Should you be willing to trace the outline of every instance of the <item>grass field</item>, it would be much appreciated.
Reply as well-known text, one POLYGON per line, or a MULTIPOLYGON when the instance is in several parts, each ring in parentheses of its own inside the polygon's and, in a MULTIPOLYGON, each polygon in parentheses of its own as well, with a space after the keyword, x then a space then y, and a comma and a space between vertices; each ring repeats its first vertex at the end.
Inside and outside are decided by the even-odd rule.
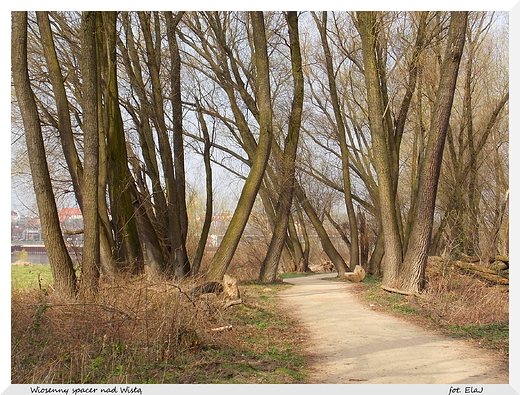
POLYGON ((39 264, 37 265, 31 265, 25 266, 11 265, 11 286, 12 290, 26 290, 44 288, 52 283, 52 273, 49 265, 39 264))

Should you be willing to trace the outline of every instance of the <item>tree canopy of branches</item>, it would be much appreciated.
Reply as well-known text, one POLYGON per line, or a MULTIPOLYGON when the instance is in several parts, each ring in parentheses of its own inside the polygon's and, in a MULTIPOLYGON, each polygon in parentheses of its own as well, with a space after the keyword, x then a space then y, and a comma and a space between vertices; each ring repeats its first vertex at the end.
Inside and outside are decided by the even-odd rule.
POLYGON ((147 272, 156 277, 178 279, 201 273, 207 280, 220 281, 230 269, 255 207, 261 207, 268 238, 257 269, 259 281, 273 282, 280 270, 306 271, 309 267, 309 247, 321 249, 341 276, 361 264, 368 272, 382 277, 385 288, 411 294, 423 290, 427 254, 478 256, 483 263, 495 254, 508 255, 508 28, 506 14, 495 12, 269 12, 154 12, 38 12, 12 12, 13 151, 27 155, 44 236, 57 290, 70 296, 95 297, 100 278, 147 272), (84 244, 78 280, 60 228, 56 198, 63 195, 81 209, 84 221, 84 244), (234 200, 230 221, 212 258, 205 257, 207 241, 212 232, 216 193, 234 200), (239 180, 236 197, 216 182, 222 177, 239 180), (200 212, 190 212, 190 195, 201 194, 200 212))

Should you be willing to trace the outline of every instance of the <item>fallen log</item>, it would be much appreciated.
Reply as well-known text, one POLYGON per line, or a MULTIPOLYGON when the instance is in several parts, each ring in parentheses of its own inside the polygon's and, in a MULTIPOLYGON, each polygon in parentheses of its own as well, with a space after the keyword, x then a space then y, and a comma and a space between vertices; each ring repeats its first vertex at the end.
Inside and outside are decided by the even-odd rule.
POLYGON ((230 330, 234 327, 231 325, 227 325, 222 327, 214 328, 210 329, 211 332, 220 332, 226 330, 230 330))
MULTIPOLYGON (((470 256, 466 254, 463 253, 459 256, 467 262, 473 263, 480 262, 480 261, 485 262, 485 258, 482 258, 474 256, 470 256)), ((507 264, 509 263, 509 258, 508 256, 500 255, 495 255, 497 256, 492 256, 488 258, 487 262, 491 263, 495 261, 499 261, 503 262, 507 264)))
POLYGON ((505 271, 509 269, 509 264, 502 261, 497 260, 492 263, 490 267, 491 267, 497 271, 505 271))
POLYGON ((222 308, 225 309, 229 308, 230 307, 235 305, 242 304, 242 299, 238 299, 236 300, 232 300, 225 303, 222 308))
POLYGON ((509 284, 509 280, 503 277, 496 274, 493 270, 470 263, 458 261, 453 261, 452 264, 456 266, 467 270, 471 270, 475 274, 480 277, 491 282, 498 284, 507 285, 509 284))
POLYGON ((459 261, 454 261, 451 263, 459 267, 480 272, 492 274, 496 274, 496 272, 488 268, 471 263, 459 261))
POLYGON ((492 260, 495 261, 499 261, 503 262, 507 264, 509 264, 509 257, 501 255, 495 255, 492 260))
POLYGON ((462 253, 460 255, 465 261, 473 263, 480 262, 481 259, 478 257, 474 256, 470 256, 466 254, 462 253))
POLYGON ((417 296, 417 294, 412 292, 409 292, 398 289, 385 286, 381 286, 381 290, 382 288, 383 290, 391 293, 395 293, 407 296, 417 296))

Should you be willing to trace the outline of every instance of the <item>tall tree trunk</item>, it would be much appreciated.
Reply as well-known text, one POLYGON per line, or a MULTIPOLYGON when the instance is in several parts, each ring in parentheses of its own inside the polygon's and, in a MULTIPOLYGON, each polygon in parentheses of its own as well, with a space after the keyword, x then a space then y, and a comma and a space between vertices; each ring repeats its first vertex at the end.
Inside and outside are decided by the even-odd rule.
POLYGON ((318 18, 314 16, 321 38, 322 45, 325 57, 325 61, 331 102, 335 118, 341 153, 342 169, 345 204, 347 211, 349 222, 350 237, 351 237, 349 248, 350 254, 350 261, 349 265, 351 272, 359 262, 359 240, 357 220, 352 198, 352 193, 350 177, 350 162, 349 158, 350 154, 348 149, 346 137, 346 130, 340 106, 335 78, 332 55, 329 46, 327 36, 327 10, 322 13, 322 21, 320 22, 318 18))
POLYGON ((302 256, 299 262, 297 262, 297 272, 306 272, 310 270, 309 267, 310 244, 310 240, 305 223, 305 222, 300 204, 297 202, 295 202, 296 209, 300 226, 301 231, 305 244, 305 248, 302 252, 302 256))
POLYGON ((269 62, 263 12, 250 12, 253 29, 254 53, 254 61, 257 73, 257 97, 259 109, 259 121, 260 129, 258 143, 254 154, 252 167, 246 180, 234 214, 221 243, 211 262, 207 275, 208 280, 220 281, 226 272, 237 247, 253 206, 265 172, 270 153, 272 136, 272 114, 269 75, 269 62))
MULTIPOLYGON (((306 267, 308 266, 308 258, 306 264, 305 262, 306 258, 305 253, 301 244, 294 220, 294 218, 291 214, 289 218, 288 229, 288 234, 286 239, 287 253, 290 254, 294 264, 296 265, 296 270, 299 271, 299 268, 303 266, 306 267)), ((293 195, 293 208, 295 205, 295 200, 293 195)))
POLYGON ((91 299, 97 294, 100 274, 100 234, 98 208, 99 145, 98 122, 98 77, 96 39, 95 35, 96 29, 96 12, 89 11, 82 14, 81 37, 82 49, 81 70, 83 85, 82 106, 83 114, 84 150, 83 195, 84 244, 82 258, 80 290, 80 296, 87 299, 91 299))
POLYGON ((119 97, 117 79, 116 44, 116 34, 117 12, 103 12, 103 23, 106 42, 106 51, 107 73, 105 100, 107 116, 107 152, 108 186, 110 201, 110 208, 115 244, 115 251, 116 259, 123 268, 133 273, 140 273, 143 269, 143 261, 131 197, 130 178, 123 125, 119 104, 119 97))
POLYGON ((11 48, 13 81, 16 95, 21 113, 24 126, 29 162, 42 230, 50 265, 53 275, 55 290, 69 297, 74 297, 76 293, 76 277, 71 259, 69 255, 62 236, 58 217, 56 204, 45 154, 45 149, 38 112, 28 72, 27 49, 27 12, 12 12, 12 37, 11 48))
POLYGON ((292 206, 295 178, 295 162, 299 139, 304 95, 304 85, 298 28, 298 17, 296 12, 287 12, 286 17, 289 33, 294 92, 291 112, 289 116, 289 123, 287 136, 286 136, 280 180, 282 184, 280 190, 276 210, 275 226, 270 244, 260 272, 260 281, 266 283, 273 282, 276 278, 278 266, 287 235, 290 212, 292 206))
POLYGON ((365 214, 359 209, 357 214, 358 220, 359 231, 360 249, 360 261, 362 265, 366 265, 368 268, 369 245, 370 245, 368 232, 369 232, 366 220, 365 214))
POLYGON ((408 292, 419 292, 424 286, 424 275, 429 245, 432 231, 437 189, 443 153, 460 64, 464 46, 468 12, 452 12, 448 40, 440 73, 440 79, 431 120, 425 162, 420 174, 417 205, 411 230, 408 248, 404 259, 402 277, 399 284, 401 290, 408 292))
POLYGON ((384 236, 381 225, 379 226, 378 233, 376 237, 376 242, 369 261, 368 268, 369 268, 368 272, 378 277, 382 275, 382 263, 384 256, 384 236))
MULTIPOLYGON (((100 232, 100 263, 102 273, 108 278, 115 278, 119 273, 119 268, 116 261, 115 251, 116 251, 111 222, 109 216, 109 211, 107 199, 108 175, 108 161, 107 132, 108 128, 107 113, 104 103, 104 89, 98 89, 98 139, 99 144, 98 153, 99 167, 98 182, 98 205, 100 232)), ((105 39, 103 19, 103 12, 97 13, 96 35, 97 43, 98 75, 101 82, 103 77, 107 75, 108 64, 105 60, 107 59, 107 49, 105 43, 105 39)))
POLYGON ((70 116, 68 99, 66 94, 64 82, 54 43, 48 12, 44 11, 40 11, 36 13, 41 39, 44 54, 53 90, 57 113, 58 129, 63 150, 68 169, 71 176, 73 187, 78 204, 82 209, 82 194, 81 181, 83 178, 83 168, 75 145, 70 116))
MULTIPOLYGON (((171 11, 165 12, 167 28, 167 35, 170 53, 171 67, 170 78, 173 127, 173 149, 176 189, 178 196, 178 207, 181 230, 182 240, 185 245, 188 231, 188 219, 186 203, 186 184, 184 154, 183 123, 181 88, 181 59, 176 34, 176 28, 184 12, 178 12, 174 17, 171 11)), ((189 270, 189 262, 186 262, 184 270, 187 274, 189 270)))
POLYGON ((372 11, 357 12, 357 27, 361 37, 363 57, 365 83, 367 91, 368 116, 372 139, 374 165, 379 186, 379 204, 381 216, 381 220, 384 237, 383 284, 389 287, 396 287, 399 277, 399 269, 403 255, 397 210, 396 188, 394 182, 396 175, 393 174, 394 166, 393 161, 394 155, 389 144, 385 124, 385 108, 383 104, 383 99, 380 87, 380 79, 376 54, 376 34, 377 30, 376 21, 377 13, 372 11))
POLYGON ((183 278, 189 273, 189 263, 182 228, 183 221, 181 218, 183 214, 181 208, 180 196, 177 186, 174 164, 174 158, 170 144, 170 140, 167 131, 164 112, 164 103, 160 80, 160 65, 157 61, 157 49, 154 47, 151 32, 150 22, 150 16, 148 12, 139 12, 139 17, 145 42, 148 58, 147 63, 151 79, 152 91, 152 101, 156 123, 159 146, 159 150, 165 179, 168 208, 167 212, 168 218, 170 250, 170 261, 168 270, 177 278, 183 278))

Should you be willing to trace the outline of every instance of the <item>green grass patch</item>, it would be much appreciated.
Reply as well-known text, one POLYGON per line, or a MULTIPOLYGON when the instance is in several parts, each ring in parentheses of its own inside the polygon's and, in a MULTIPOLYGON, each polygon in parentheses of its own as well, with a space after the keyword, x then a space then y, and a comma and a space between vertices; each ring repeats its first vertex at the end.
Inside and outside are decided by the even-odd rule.
POLYGON ((509 323, 505 322, 479 326, 474 324, 464 325, 451 324, 445 325, 445 329, 447 329, 451 335, 455 337, 468 338, 478 340, 480 344, 487 348, 499 350, 508 348, 509 338, 509 323))
POLYGON ((309 276, 314 274, 316 273, 310 272, 286 272, 278 275, 278 278, 284 279, 287 278, 293 278, 309 276))
POLYGON ((381 279, 371 274, 366 274, 366 275, 362 282, 366 284, 381 284, 381 279))
POLYGON ((11 286, 12 290, 27 290, 44 288, 53 283, 52 271, 51 270, 50 265, 40 264, 34 264, 36 265, 21 266, 11 265, 11 286))
POLYGON ((401 314, 410 315, 418 315, 421 313, 416 309, 407 305, 396 305, 391 307, 393 311, 394 311, 401 314))

